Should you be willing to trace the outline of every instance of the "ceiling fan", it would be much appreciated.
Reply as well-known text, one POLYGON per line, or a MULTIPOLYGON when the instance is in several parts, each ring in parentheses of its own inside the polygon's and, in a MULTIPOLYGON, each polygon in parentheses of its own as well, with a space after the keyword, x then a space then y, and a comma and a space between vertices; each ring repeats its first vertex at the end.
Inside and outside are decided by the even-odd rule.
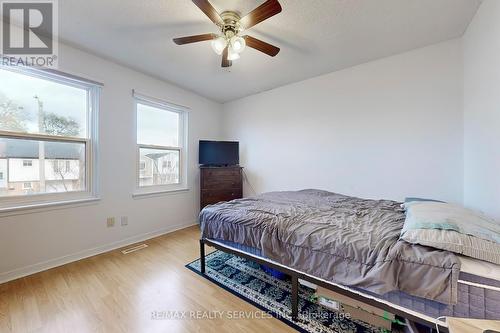
POLYGON ((208 0, 192 0, 194 4, 202 10, 210 19, 214 23, 219 27, 222 33, 218 34, 211 33, 184 37, 172 39, 177 45, 181 45, 198 42, 211 40, 213 49, 218 55, 222 55, 222 67, 228 67, 232 66, 232 61, 240 58, 240 54, 247 46, 255 49, 273 57, 279 53, 280 49, 277 47, 255 38, 247 35, 242 35, 242 32, 275 15, 281 12, 282 8, 277 0, 268 0, 245 16, 241 18, 238 12, 234 11, 225 11, 219 14, 208 0))

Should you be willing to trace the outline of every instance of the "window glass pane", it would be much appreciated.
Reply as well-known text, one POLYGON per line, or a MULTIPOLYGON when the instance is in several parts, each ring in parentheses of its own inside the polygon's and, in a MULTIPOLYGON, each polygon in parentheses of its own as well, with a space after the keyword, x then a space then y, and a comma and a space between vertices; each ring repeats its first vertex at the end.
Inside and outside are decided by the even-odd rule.
POLYGON ((179 171, 179 151, 175 150, 149 149, 142 148, 140 150, 139 186, 167 185, 170 184, 178 184, 180 180, 179 171))
POLYGON ((174 147, 178 147, 179 143, 179 115, 178 113, 138 103, 137 106, 137 143, 150 145, 174 147))
POLYGON ((77 191, 85 191, 85 143, 74 143, 2 138, 0 136, 0 171, 3 175, 3 180, 0 180, 0 197, 20 195, 77 191))
POLYGON ((0 125, 0 130, 8 131, 78 137, 87 137, 87 111, 88 107, 87 90, 66 85, 6 70, 0 68, 0 125))

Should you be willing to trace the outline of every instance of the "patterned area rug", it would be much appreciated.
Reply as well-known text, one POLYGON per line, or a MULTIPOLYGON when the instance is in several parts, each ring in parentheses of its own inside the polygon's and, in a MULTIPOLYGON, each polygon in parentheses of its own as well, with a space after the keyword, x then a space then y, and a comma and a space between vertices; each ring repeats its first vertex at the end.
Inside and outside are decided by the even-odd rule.
MULTIPOLYGON (((279 319, 300 332, 329 333, 369 333, 382 331, 363 322, 348 318, 344 314, 328 310, 310 300, 313 293, 311 289, 301 286, 299 290, 299 322, 291 322, 291 280, 280 280, 269 275, 261 269, 259 264, 221 251, 216 251, 206 256, 206 275, 202 275, 219 286, 252 304, 269 314, 279 319)), ((185 266, 200 275, 200 262, 197 260, 185 266)))

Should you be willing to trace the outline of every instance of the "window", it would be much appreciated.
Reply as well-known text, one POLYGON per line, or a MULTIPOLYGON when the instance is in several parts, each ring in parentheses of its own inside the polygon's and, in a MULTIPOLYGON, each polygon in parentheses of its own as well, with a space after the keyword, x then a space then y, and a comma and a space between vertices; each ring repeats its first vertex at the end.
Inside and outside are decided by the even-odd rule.
POLYGON ((134 93, 136 104, 138 166, 137 185, 140 193, 144 193, 182 189, 187 188, 186 169, 187 153, 186 149, 187 135, 187 109, 182 107, 139 95, 134 93))
POLYGON ((10 175, 5 187, 9 190, 0 191, 0 211, 34 205, 44 205, 93 198, 97 195, 97 179, 95 167, 97 152, 97 112, 100 89, 100 84, 77 78, 53 71, 47 71, 28 68, 0 66, 0 142, 0 154, 10 175))
POLYGON ((53 162, 53 169, 54 173, 58 173, 60 172, 59 165, 59 161, 55 160, 53 162))
POLYGON ((68 173, 72 171, 72 167, 71 162, 70 160, 54 160, 53 162, 52 160, 52 165, 54 173, 68 173))
POLYGON ((2 172, 0 172, 0 180, 3 180, 4 178, 4 173, 2 172))

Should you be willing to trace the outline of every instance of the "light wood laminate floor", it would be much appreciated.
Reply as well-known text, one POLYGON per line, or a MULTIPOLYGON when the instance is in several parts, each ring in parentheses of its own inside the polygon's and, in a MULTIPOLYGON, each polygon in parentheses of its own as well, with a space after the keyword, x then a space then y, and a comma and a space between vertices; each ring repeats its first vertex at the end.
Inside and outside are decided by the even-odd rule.
MULTIPOLYGON (((236 316, 234 310, 252 314, 259 310, 187 269, 183 266, 199 257, 198 237, 199 233, 198 227, 191 227, 147 241, 148 248, 126 255, 117 250, 79 261, 0 285, 0 332, 45 332, 49 333, 106 332, 287 332, 294 331, 283 323, 273 318, 257 319, 231 319, 236 316), (185 311, 189 318, 191 311, 202 311, 196 314, 201 319, 154 319, 155 314, 159 318, 169 311, 185 311), (216 319, 202 318, 209 314, 216 319)), ((178 317, 182 317, 182 312, 178 312, 178 317)))

